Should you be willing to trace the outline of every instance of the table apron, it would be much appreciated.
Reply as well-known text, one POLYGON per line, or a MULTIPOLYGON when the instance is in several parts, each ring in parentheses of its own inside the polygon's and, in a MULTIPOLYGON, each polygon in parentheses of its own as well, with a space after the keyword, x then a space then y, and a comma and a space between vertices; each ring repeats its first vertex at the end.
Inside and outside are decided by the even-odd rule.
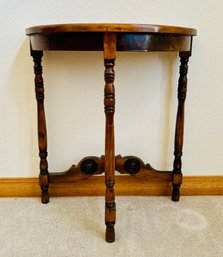
MULTIPOLYGON (((117 43, 116 47, 117 51, 139 52, 162 51, 169 51, 186 52, 191 50, 192 36, 188 35, 162 34, 156 33, 117 33, 117 43)), ((44 51, 48 50, 63 51, 103 51, 103 43, 104 33, 100 32, 74 32, 70 33, 39 34, 34 34, 30 36, 31 49, 35 51, 44 51)))

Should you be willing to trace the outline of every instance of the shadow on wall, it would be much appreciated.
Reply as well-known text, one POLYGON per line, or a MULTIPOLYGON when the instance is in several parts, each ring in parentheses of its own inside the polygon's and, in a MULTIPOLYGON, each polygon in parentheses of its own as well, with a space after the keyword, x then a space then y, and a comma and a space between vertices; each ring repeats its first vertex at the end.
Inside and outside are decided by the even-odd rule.
POLYGON ((14 134, 10 133, 10 137, 15 137, 14 144, 9 146, 14 154, 18 159, 17 165, 17 169, 19 172, 18 176, 37 176, 38 160, 37 136, 36 113, 36 109, 34 87, 34 82, 33 69, 32 58, 30 57, 29 42, 28 38, 23 41, 23 42, 16 55, 10 69, 9 78, 9 84, 7 96, 10 96, 11 102, 13 107, 10 114, 12 124, 9 123, 8 126, 13 126, 13 133, 14 134))
POLYGON ((162 80, 161 83, 161 102, 163 103, 160 115, 159 129, 160 133, 159 148, 160 149, 159 154, 159 161, 161 165, 164 170, 172 170, 173 166, 174 156, 174 142, 175 126, 177 110, 177 96, 178 78, 179 62, 178 53, 174 52, 175 53, 159 53, 159 57, 160 61, 163 65, 162 66, 160 75, 162 80))

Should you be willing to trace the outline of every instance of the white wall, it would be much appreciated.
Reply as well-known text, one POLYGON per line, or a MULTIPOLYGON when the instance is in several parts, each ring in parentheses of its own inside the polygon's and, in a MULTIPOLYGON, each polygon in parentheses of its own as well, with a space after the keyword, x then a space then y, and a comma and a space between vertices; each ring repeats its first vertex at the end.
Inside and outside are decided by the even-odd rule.
MULTIPOLYGON (((193 54, 189 64, 189 81, 186 105, 186 118, 183 169, 185 175, 223 175, 223 112, 223 73, 222 68, 223 46, 223 0, 137 0, 122 0, 118 1, 98 0, 85 1, 81 0, 19 0, 0 0, 0 7, 0 134, 0 177, 30 177, 38 175, 38 159, 36 115, 36 104, 34 96, 32 61, 29 55, 29 43, 24 31, 26 27, 43 24, 80 22, 125 23, 145 23, 175 25, 198 28, 198 36, 194 39, 193 54)), ((117 103, 115 120, 116 124, 116 154, 135 154, 156 168, 165 169, 172 169, 173 154, 173 133, 176 110, 176 90, 178 74, 178 59, 176 53, 119 53, 116 63, 116 87, 117 103)), ((49 149, 49 170, 54 171, 63 171, 87 155, 102 155, 104 150, 103 75, 103 55, 99 52, 84 53, 78 52, 47 52, 44 57, 44 75, 46 90, 46 105, 49 149)))

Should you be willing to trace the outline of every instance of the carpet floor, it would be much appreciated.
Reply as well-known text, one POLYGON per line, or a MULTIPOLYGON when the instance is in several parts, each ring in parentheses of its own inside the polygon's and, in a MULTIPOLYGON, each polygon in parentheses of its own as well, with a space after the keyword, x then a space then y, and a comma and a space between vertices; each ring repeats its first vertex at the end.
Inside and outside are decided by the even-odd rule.
POLYGON ((181 197, 180 202, 172 202, 169 197, 116 197, 117 206, 116 241, 110 244, 104 241, 105 226, 104 221, 104 197, 71 197, 51 198, 49 204, 43 206, 38 198, 0 198, 0 257, 104 257, 110 256, 115 257, 223 257, 223 196, 181 197))

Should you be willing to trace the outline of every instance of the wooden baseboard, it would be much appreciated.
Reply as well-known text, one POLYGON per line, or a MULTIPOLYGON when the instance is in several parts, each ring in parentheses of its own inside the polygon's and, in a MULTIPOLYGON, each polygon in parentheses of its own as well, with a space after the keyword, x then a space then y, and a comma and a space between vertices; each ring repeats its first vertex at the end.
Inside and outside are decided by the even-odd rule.
MULTIPOLYGON (((117 176, 116 179, 115 189, 116 195, 155 196, 171 196, 171 182, 161 182, 154 180, 155 181, 144 179, 135 179, 130 176, 117 176)), ((59 183, 51 184, 49 191, 51 196, 103 196, 105 192, 104 180, 104 176, 94 176, 86 180, 84 180, 73 183, 59 183)), ((189 196, 202 195, 223 195, 223 176, 184 176, 183 183, 181 189, 181 195, 189 196)), ((38 178, 0 178, 0 197, 40 197, 40 192, 38 178)))

